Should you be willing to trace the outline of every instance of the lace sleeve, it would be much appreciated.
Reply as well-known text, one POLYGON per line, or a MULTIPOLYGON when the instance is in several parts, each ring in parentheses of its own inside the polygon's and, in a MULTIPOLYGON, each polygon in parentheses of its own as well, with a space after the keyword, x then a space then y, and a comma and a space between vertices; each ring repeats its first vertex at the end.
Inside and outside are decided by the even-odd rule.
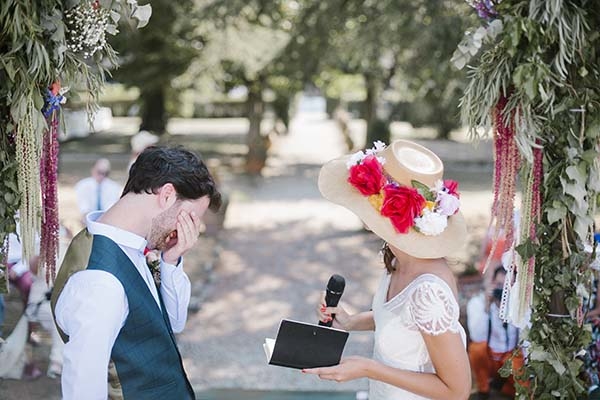
POLYGON ((411 295, 410 308, 411 315, 418 329, 421 331, 431 335, 438 335, 448 331, 455 332, 459 332, 459 307, 450 289, 444 282, 426 281, 417 286, 411 295))

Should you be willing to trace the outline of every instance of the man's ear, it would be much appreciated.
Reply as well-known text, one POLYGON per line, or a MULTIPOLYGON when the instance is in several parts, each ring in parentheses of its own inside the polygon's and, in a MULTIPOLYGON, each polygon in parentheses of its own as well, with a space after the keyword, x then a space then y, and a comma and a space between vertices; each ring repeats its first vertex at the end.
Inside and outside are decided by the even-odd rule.
POLYGON ((177 200, 177 193, 175 187, 170 183, 165 183, 159 190, 158 195, 159 205, 162 209, 166 209, 171 207, 177 200))

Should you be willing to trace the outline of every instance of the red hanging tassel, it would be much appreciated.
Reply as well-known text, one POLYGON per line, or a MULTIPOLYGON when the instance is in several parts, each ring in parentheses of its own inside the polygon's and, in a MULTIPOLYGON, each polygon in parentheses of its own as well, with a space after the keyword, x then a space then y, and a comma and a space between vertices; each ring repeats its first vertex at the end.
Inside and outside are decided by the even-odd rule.
POLYGON ((56 272, 56 265, 58 253, 59 235, 58 199, 57 188, 58 156, 59 149, 58 138, 58 126, 59 122, 58 111, 54 111, 51 115, 48 122, 49 127, 44 134, 44 144, 42 147, 42 157, 40 163, 40 178, 42 197, 42 211, 43 209, 41 232, 40 255, 40 263, 45 266, 47 283, 53 282, 56 272))
POLYGON ((492 248, 490 252, 483 273, 487 269, 496 250, 498 241, 501 235, 505 236, 505 251, 511 247, 514 241, 514 202, 516 195, 516 181, 521 162, 521 156, 516 142, 514 124, 514 114, 506 120, 505 109, 508 99, 502 95, 497 104, 494 116, 494 154, 495 158, 494 179, 494 197, 490 224, 495 223, 492 235, 492 248))

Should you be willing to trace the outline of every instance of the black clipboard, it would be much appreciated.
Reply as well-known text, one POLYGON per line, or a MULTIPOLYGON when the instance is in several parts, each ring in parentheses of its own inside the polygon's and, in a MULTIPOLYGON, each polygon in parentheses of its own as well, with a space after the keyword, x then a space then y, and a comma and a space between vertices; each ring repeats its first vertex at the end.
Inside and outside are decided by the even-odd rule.
POLYGON ((339 364, 349 333, 345 331, 328 327, 285 319, 283 319, 280 324, 276 339, 267 339, 263 345, 269 364, 279 366, 298 369, 332 366, 339 364))

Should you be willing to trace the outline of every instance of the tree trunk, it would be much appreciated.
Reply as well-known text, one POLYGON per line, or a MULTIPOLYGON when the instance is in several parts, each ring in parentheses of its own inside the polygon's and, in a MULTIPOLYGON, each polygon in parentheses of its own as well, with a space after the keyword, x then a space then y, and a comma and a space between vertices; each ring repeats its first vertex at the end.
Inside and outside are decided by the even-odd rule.
POLYGON ((437 139, 449 140, 452 129, 456 128, 456 121, 452 117, 453 114, 446 108, 442 106, 437 106, 439 107, 434 107, 434 112, 438 119, 437 139))
POLYGON ((373 124, 376 118, 376 107, 377 103, 376 99, 378 94, 375 80, 372 75, 368 74, 364 74, 365 85, 366 91, 366 97, 364 105, 364 117, 366 125, 366 133, 367 131, 365 147, 370 147, 370 144, 373 143, 373 139, 372 135, 374 134, 373 124))
POLYGON ((140 130, 147 130, 159 135, 166 133, 167 116, 165 106, 165 90, 161 87, 156 88, 142 89, 140 95, 143 105, 142 109, 140 130))
POLYGON ((452 129, 452 125, 441 122, 438 126, 437 139, 446 140, 450 139, 450 134, 452 129))
POLYGON ((364 117, 366 124, 366 139, 365 148, 369 148, 372 147, 373 142, 380 140, 389 145, 390 139, 389 122, 379 118, 377 114, 379 102, 380 90, 379 82, 371 74, 364 74, 366 90, 366 97, 364 107, 364 117))
POLYGON ((267 154, 267 140, 261 135, 261 126, 264 110, 264 103, 262 97, 262 81, 259 79, 248 84, 247 113, 247 117, 249 120, 249 129, 247 137, 248 153, 246 159, 246 172, 253 174, 260 174, 266 162, 267 154))
POLYGON ((284 128, 283 132, 276 131, 278 134, 282 133, 286 134, 289 128, 290 115, 289 111, 290 105, 290 94, 281 92, 282 93, 277 93, 277 97, 272 103, 273 110, 275 115, 275 119, 274 123, 276 127, 278 123, 283 124, 284 128))

